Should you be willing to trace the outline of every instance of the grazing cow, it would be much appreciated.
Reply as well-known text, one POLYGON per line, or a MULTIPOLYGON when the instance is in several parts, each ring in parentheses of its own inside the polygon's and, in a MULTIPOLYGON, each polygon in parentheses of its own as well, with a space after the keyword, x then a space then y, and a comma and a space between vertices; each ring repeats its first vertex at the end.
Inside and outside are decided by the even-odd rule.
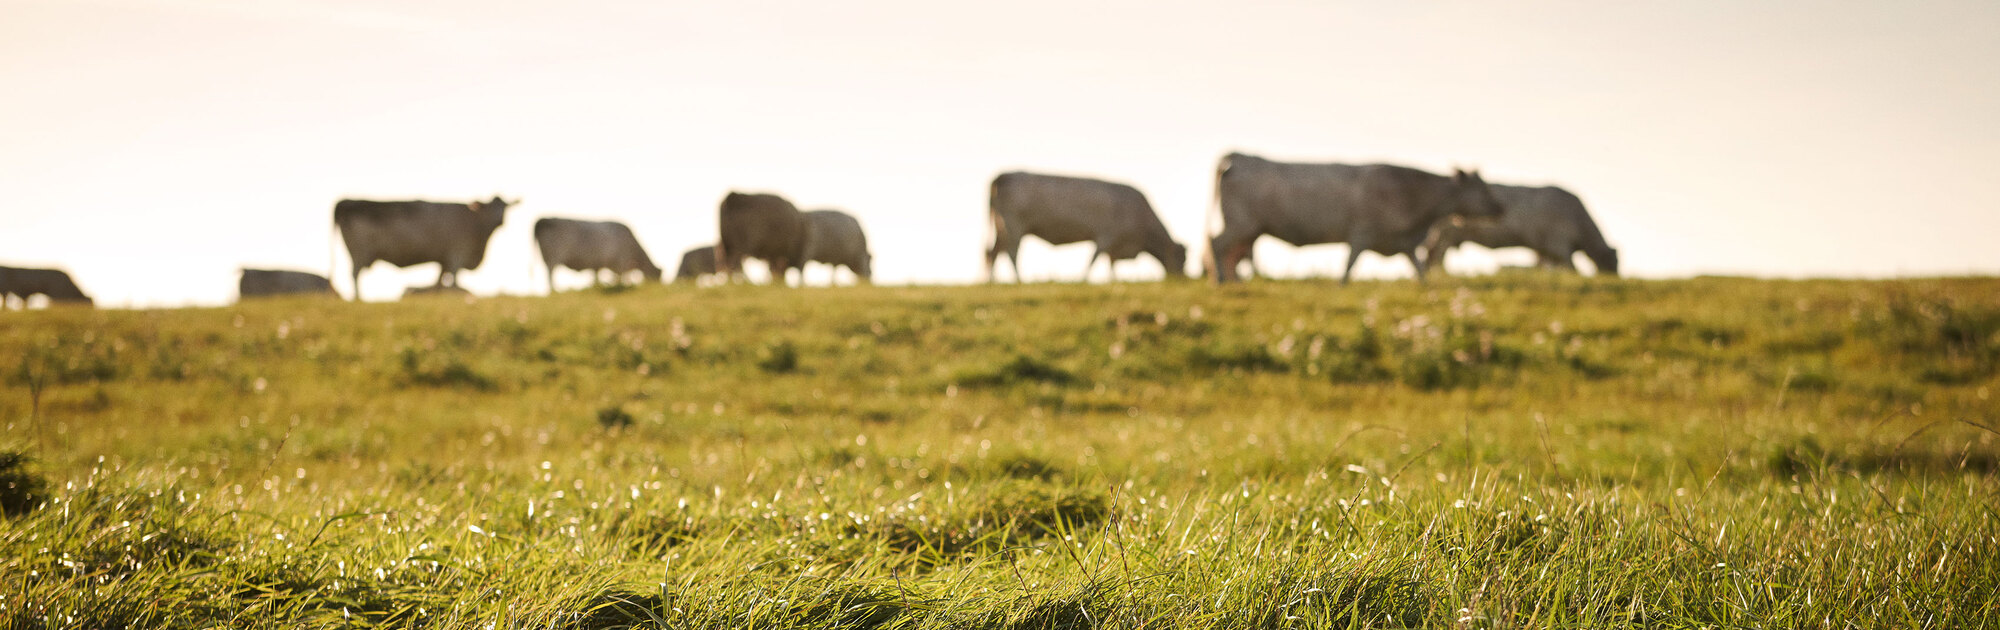
POLYGON ((52 305, 73 305, 94 306, 93 300, 85 295, 66 272, 54 269, 21 268, 0 266, 0 309, 4 309, 6 298, 19 296, 25 309, 28 298, 37 294, 46 296, 52 305))
POLYGON ((856 218, 839 210, 815 210, 804 213, 807 230, 803 258, 805 262, 818 262, 838 267, 845 266, 863 282, 871 281, 872 256, 869 252, 864 231, 856 218))
POLYGON ((1423 268, 1415 253, 1438 221, 1455 216, 1483 220, 1501 215, 1503 207, 1476 172, 1457 171, 1450 178, 1402 166, 1284 163, 1232 152, 1219 162, 1216 178, 1216 193, 1224 228, 1211 240, 1209 254, 1216 264, 1208 264, 1219 284, 1236 280, 1236 266, 1259 236, 1268 234, 1296 246, 1346 242, 1350 247, 1342 275, 1342 284, 1349 282, 1353 266, 1362 251, 1408 256, 1422 281, 1423 268))
POLYGON ((352 259, 355 299, 360 300, 359 275, 365 269, 380 260, 402 268, 435 261, 441 265, 437 286, 457 286, 456 275, 460 270, 475 269, 481 264, 492 233, 503 223, 505 210, 521 201, 507 201, 496 195, 490 202, 436 203, 421 201, 388 202, 342 199, 335 206, 334 219, 352 259))
POLYGON ((462 287, 441 285, 424 286, 406 287, 399 299, 404 300, 415 298, 453 297, 461 298, 470 303, 475 298, 471 293, 462 287))
POLYGON ((1423 266, 1428 269, 1441 264, 1447 252, 1465 242, 1472 242, 1489 248, 1528 247, 1538 254, 1538 265, 1574 271, 1574 254, 1581 251, 1591 260, 1600 274, 1618 275, 1618 255, 1616 249, 1609 246, 1580 199, 1560 187, 1532 187, 1492 185, 1493 193, 1508 210, 1496 222, 1459 224, 1447 222, 1437 225, 1426 244, 1426 256, 1423 266))
POLYGON ((677 269, 675 282, 696 282, 700 277, 717 273, 717 259, 714 245, 695 247, 685 252, 677 269))
POLYGON ((243 268, 239 284, 239 298, 244 299, 263 296, 274 296, 292 294, 311 294, 338 295, 328 279, 313 273, 294 271, 243 268))
POLYGON ((622 223, 589 221, 555 218, 542 218, 535 223, 533 233, 547 271, 550 290, 554 291, 553 276, 557 265, 590 273, 592 287, 597 285, 601 271, 610 270, 621 282, 631 271, 640 271, 645 280, 658 282, 662 272, 652 261, 629 228, 622 223))
POLYGON ((1096 247, 1083 275, 1086 281, 1098 257, 1106 257, 1111 279, 1115 281, 1115 261, 1133 259, 1143 252, 1160 261, 1169 277, 1185 277, 1186 247, 1174 241, 1144 195, 1132 186, 1092 179, 1008 171, 996 177, 990 186, 989 217, 994 236, 984 258, 987 281, 994 281, 994 263, 1000 254, 1007 254, 1017 283, 1021 281, 1017 255, 1023 238, 1033 235, 1055 246, 1091 240, 1096 247))
POLYGON ((729 192, 719 207, 720 240, 715 249, 718 272, 735 276, 741 272, 743 259, 756 258, 767 262, 773 283, 786 286, 789 271, 803 266, 806 228, 804 215, 790 202, 776 195, 729 192))

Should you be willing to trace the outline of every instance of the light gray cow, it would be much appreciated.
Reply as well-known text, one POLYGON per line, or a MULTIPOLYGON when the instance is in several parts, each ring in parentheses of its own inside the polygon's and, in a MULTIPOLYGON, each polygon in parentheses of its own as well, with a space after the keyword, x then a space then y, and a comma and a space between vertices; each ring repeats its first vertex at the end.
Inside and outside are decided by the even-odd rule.
POLYGON ((1115 261, 1133 259, 1145 252, 1161 263, 1170 277, 1185 277, 1186 246, 1174 241, 1144 195, 1132 186, 1093 179, 1009 171, 996 177, 990 186, 989 217, 994 236, 984 256, 987 281, 995 281, 994 266, 999 254, 1007 254, 1017 283, 1021 281, 1017 255, 1023 238, 1033 235, 1055 246, 1091 240, 1096 248, 1084 272, 1085 281, 1098 258, 1108 258, 1108 271, 1115 282, 1115 261))
POLYGON ((242 268, 239 284, 239 299, 296 294, 319 294, 339 297, 328 278, 312 273, 296 271, 242 268))
POLYGON ((343 199, 335 205, 334 219, 352 259, 355 299, 359 301, 361 294, 358 279, 363 270, 380 260, 402 268, 432 262, 441 263, 437 286, 457 286, 456 275, 460 270, 475 269, 481 264, 492 233, 502 224, 506 210, 521 201, 507 201, 496 195, 490 202, 438 203, 419 201, 401 201, 389 202, 343 199))
POLYGON ((620 282, 632 271, 639 271, 646 281, 660 281, 661 271, 652 261, 629 228, 622 223, 606 221, 588 221, 558 218, 541 218, 535 224, 532 233, 546 268, 550 291, 554 290, 553 280, 555 268, 561 266, 576 270, 589 272, 592 286, 597 286, 602 271, 611 271, 620 282))
POLYGON ((1212 239, 1205 268, 1214 273, 1216 283, 1235 282, 1237 263, 1248 254, 1255 239, 1268 234, 1295 246, 1343 242, 1351 247, 1343 269, 1342 284, 1350 281, 1353 265, 1363 251, 1407 256, 1422 280, 1423 267, 1415 253, 1437 222, 1455 216, 1484 220, 1502 215, 1503 207, 1476 172, 1456 171, 1450 178, 1411 168, 1384 164, 1358 165, 1278 162, 1233 152, 1219 162, 1216 177, 1216 194, 1224 229, 1212 239))
POLYGON ((67 272, 55 269, 23 268, 0 266, 0 309, 5 309, 6 298, 19 297, 25 309, 28 298, 39 294, 47 297, 52 305, 71 305, 94 306, 94 301, 82 292, 67 272))
POLYGON ((786 286, 789 271, 803 266, 806 229, 804 215, 790 202, 774 194, 729 192, 720 205, 718 214, 720 239, 715 251, 718 271, 737 278, 745 258, 758 258, 768 263, 773 283, 786 286))
POLYGON ((824 263, 836 267, 846 267, 863 282, 870 282, 872 278, 872 256, 868 250, 866 237, 861 225, 855 217, 837 210, 815 210, 805 212, 806 228, 806 242, 803 255, 804 261, 824 263))
POLYGON ((1488 223, 1439 223, 1426 243, 1425 269, 1441 264, 1449 250, 1469 241, 1489 248, 1528 247, 1538 254, 1538 265, 1574 271, 1574 255, 1580 251, 1591 260, 1600 274, 1618 275, 1618 251, 1609 246, 1580 199, 1562 188, 1492 185, 1491 189, 1508 211, 1496 221, 1488 223))
POLYGON ((707 245, 687 250, 682 257, 676 272, 675 282, 696 282, 702 277, 717 273, 717 259, 714 245, 707 245))

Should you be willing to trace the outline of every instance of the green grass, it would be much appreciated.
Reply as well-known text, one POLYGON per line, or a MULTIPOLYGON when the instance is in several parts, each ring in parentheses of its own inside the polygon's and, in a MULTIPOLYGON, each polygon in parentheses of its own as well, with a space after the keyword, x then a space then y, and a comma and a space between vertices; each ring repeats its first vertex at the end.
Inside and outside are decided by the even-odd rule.
POLYGON ((1198 283, 817 289, 647 287, 615 293, 367 305, 279 300, 211 310, 0 312, 0 627, 851 628, 1700 628, 2000 628, 2000 280, 1818 281, 1610 281, 1526 274, 1407 283, 1256 282, 1217 290, 1198 283))

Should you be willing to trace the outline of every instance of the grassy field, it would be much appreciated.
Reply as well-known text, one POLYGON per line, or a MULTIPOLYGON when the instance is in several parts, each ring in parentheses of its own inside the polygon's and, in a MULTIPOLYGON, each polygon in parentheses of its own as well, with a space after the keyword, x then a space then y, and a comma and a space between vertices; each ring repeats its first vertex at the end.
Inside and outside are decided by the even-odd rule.
POLYGON ((2000 280, 1818 281, 1607 281, 1525 274, 1412 283, 1257 282, 1219 290, 1198 283, 815 289, 658 287, 552 296, 366 304, 280 300, 213 310, 0 312, 0 478, 0 624, 12 628, 236 627, 617 628, 1569 628, 2000 628, 2000 280))

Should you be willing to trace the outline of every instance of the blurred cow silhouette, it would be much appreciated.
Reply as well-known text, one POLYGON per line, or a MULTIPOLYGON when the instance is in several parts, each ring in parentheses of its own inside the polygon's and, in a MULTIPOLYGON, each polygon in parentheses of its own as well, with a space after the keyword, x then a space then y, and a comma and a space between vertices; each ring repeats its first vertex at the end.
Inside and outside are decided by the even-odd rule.
POLYGON ((460 270, 475 269, 482 263, 491 234, 502 224, 506 210, 521 201, 507 201, 496 195, 490 202, 440 203, 420 201, 396 201, 390 202, 344 199, 335 204, 334 219, 351 257, 355 301, 361 297, 359 278, 362 271, 379 260, 402 268, 434 262, 442 265, 436 286, 457 286, 457 274, 460 270))
POLYGON ((1257 238, 1268 234, 1295 246, 1329 243, 1348 243, 1350 249, 1342 272, 1342 284, 1350 281, 1353 265, 1363 251, 1406 256, 1416 269, 1421 282, 1424 268, 1415 253, 1438 222, 1453 217, 1488 221, 1501 215, 1504 207, 1477 172, 1457 171, 1447 177, 1408 167, 1380 164, 1285 163, 1233 152, 1218 162, 1215 191, 1224 228, 1212 238, 1204 266, 1218 284, 1237 280, 1237 263, 1246 256, 1257 238))
POLYGON ((994 264, 1000 254, 1007 254, 1016 282, 1021 282, 1018 255, 1022 239, 1033 235, 1053 245, 1090 241, 1096 246, 1083 274, 1086 281, 1098 258, 1107 257, 1108 274, 1115 281, 1115 262, 1134 258, 1145 252, 1161 263, 1169 277, 1185 277, 1186 246, 1174 241, 1144 195, 1133 186, 1093 179, 1009 171, 996 177, 990 185, 989 216, 993 238, 985 254, 986 281, 995 281, 994 264))
POLYGON ((622 223, 606 221, 588 221, 558 218, 542 218, 534 224, 534 239, 546 268, 550 291, 554 292, 554 273, 557 266, 589 272, 592 287, 598 284, 601 272, 610 271, 618 282, 622 282, 630 272, 639 271, 646 281, 659 282, 662 272, 652 261, 629 228, 622 223))
POLYGON ((0 309, 4 309, 6 300, 18 297, 26 309, 28 299, 35 295, 46 296, 52 305, 71 305, 94 306, 94 301, 85 295, 66 272, 54 269, 23 268, 0 266, 0 309))
MULTIPOLYGON (((865 234, 858 220, 849 214, 836 210, 815 210, 804 213, 807 229, 803 257, 806 262, 819 262, 838 267, 846 267, 863 283, 872 281, 872 256, 868 250, 865 234)), ((801 285, 805 281, 801 271, 801 285)))
POLYGON ((338 297, 337 293, 329 280, 325 277, 312 273, 296 271, 242 268, 239 283, 239 299, 268 296, 300 294, 321 294, 338 297))
POLYGON ((765 261, 769 268, 772 283, 786 285, 789 270, 803 267, 805 256, 806 227, 804 215, 790 202, 774 194, 729 192, 719 207, 720 240, 715 249, 717 271, 737 278, 745 258, 755 258, 765 261))
POLYGON ((684 253, 678 266, 674 282, 698 282, 702 277, 717 274, 717 258, 713 244, 689 249, 684 253))
POLYGON ((1426 244, 1425 269, 1440 265, 1450 250, 1468 241, 1490 248, 1525 247, 1537 252, 1539 266, 1575 271, 1574 255, 1580 251, 1591 260, 1599 274, 1618 275, 1618 252, 1609 246, 1580 199, 1563 188, 1492 185, 1491 189, 1507 210, 1496 222, 1445 222, 1437 225, 1426 244))

